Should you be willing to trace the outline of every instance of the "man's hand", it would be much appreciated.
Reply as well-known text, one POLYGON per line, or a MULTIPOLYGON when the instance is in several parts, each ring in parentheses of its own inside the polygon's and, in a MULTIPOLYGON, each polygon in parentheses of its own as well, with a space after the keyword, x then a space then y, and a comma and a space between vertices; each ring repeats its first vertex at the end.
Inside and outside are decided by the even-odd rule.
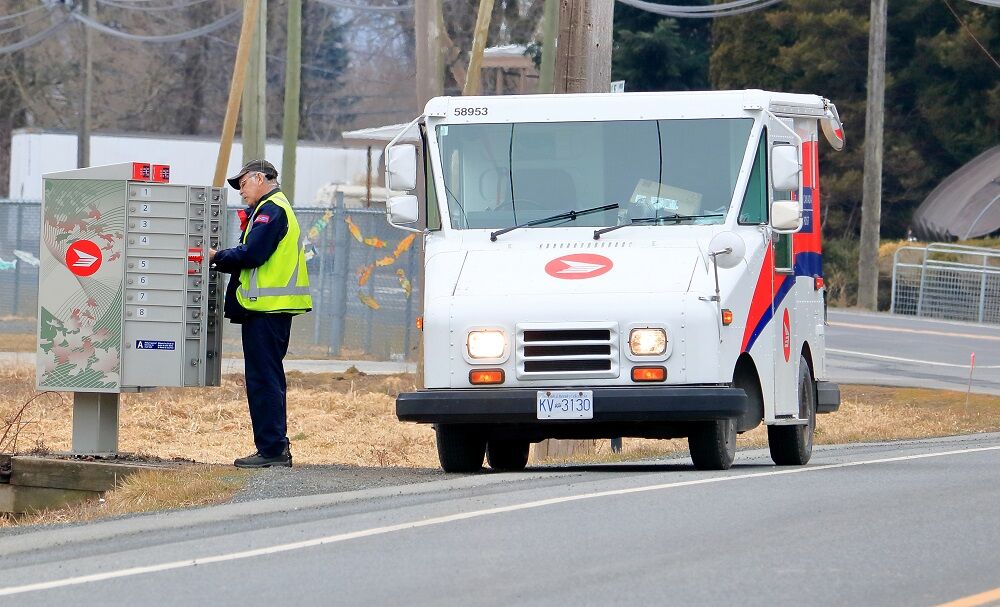
POLYGON ((211 248, 209 250, 209 261, 210 263, 214 263, 214 259, 218 250, 211 248))

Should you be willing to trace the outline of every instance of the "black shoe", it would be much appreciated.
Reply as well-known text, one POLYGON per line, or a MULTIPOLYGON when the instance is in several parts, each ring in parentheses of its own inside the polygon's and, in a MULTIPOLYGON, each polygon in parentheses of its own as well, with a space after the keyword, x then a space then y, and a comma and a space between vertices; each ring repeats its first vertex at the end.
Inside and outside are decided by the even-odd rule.
POLYGON ((270 457, 264 457, 258 452, 243 458, 235 459, 234 466, 240 468, 258 468, 281 467, 292 467, 292 457, 287 446, 282 453, 276 456, 270 457))

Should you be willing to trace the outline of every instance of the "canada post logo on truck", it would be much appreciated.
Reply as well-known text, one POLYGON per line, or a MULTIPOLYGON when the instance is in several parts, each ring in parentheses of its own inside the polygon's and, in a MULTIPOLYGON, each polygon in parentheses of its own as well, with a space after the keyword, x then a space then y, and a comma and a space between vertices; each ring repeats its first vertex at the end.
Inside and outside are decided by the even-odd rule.
POLYGON ((806 464, 811 454, 816 414, 837 410, 840 390, 826 378, 824 290, 820 226, 822 209, 818 157, 819 133, 838 151, 845 142, 836 106, 820 96, 753 91, 437 98, 386 149, 386 181, 391 190, 406 192, 387 201, 389 223, 422 234, 424 248, 424 387, 397 397, 397 416, 404 421, 434 424, 441 466, 447 471, 476 471, 486 458, 494 470, 524 469, 531 444, 546 439, 588 439, 617 437, 688 438, 693 464, 700 469, 727 469, 734 460, 736 435, 765 423, 772 459, 779 464, 806 464), (418 166, 428 187, 416 196, 418 166))

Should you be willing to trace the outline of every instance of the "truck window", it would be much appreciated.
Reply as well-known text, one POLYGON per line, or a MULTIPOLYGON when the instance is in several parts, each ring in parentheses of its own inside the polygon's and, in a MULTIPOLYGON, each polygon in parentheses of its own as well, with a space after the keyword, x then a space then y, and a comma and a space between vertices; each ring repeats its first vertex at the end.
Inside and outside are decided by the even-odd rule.
POLYGON ((789 273, 793 271, 793 248, 792 243, 793 241, 792 234, 782 234, 774 233, 773 238, 775 269, 778 272, 782 272, 789 273))
POLYGON ((738 223, 746 225, 755 225, 767 223, 768 219, 766 149, 766 131, 762 131, 757 150, 738 218, 738 223))
MULTIPOLYGON (((630 219, 725 213, 730 206, 753 119, 695 119, 687 120, 600 121, 585 122, 441 125, 437 127, 445 192, 451 225, 457 229, 494 229, 508 227, 571 210, 580 210, 618 202, 619 209, 579 217, 568 226, 599 227, 626 224, 630 219)), ((692 219, 689 223, 723 223, 723 216, 692 219)), ((544 229, 565 224, 554 222, 531 229, 544 229)), ((666 227, 685 224, 674 221, 660 224, 666 227)))

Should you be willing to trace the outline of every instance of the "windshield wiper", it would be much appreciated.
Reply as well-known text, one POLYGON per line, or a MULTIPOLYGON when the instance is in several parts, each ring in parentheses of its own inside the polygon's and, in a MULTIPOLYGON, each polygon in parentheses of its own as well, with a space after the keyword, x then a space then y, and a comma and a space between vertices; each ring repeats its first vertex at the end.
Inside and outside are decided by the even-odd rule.
POLYGON ((495 242, 498 236, 522 227, 528 227, 565 219, 574 220, 578 217, 589 214, 619 208, 619 203, 614 203, 582 210, 572 210, 548 217, 505 228, 490 233, 490 240, 495 242))
POLYGON ((655 223, 661 221, 673 221, 678 224, 680 221, 704 218, 721 217, 725 215, 719 213, 711 213, 713 214, 691 215, 686 215, 674 214, 666 216, 648 217, 631 219, 629 223, 607 227, 595 230, 593 236, 594 240, 599 240, 601 235, 636 223, 655 223))

